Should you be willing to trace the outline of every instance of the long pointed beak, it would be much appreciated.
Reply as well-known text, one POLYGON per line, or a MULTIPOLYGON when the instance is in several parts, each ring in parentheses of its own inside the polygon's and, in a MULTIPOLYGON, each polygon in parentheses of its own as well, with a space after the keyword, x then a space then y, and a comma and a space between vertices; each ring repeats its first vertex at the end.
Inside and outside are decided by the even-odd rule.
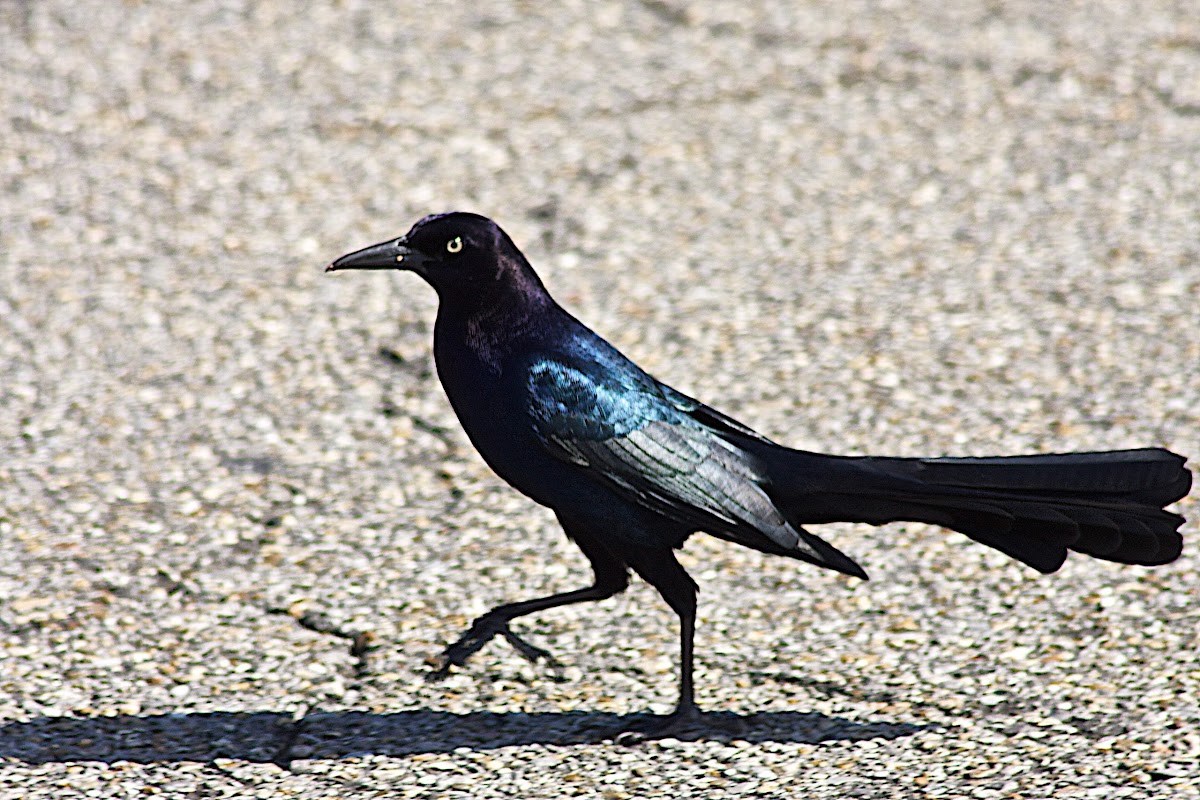
POLYGON ((349 269, 366 270, 412 270, 428 259, 418 251, 408 247, 404 239, 400 238, 370 246, 340 257, 325 268, 325 272, 349 269))

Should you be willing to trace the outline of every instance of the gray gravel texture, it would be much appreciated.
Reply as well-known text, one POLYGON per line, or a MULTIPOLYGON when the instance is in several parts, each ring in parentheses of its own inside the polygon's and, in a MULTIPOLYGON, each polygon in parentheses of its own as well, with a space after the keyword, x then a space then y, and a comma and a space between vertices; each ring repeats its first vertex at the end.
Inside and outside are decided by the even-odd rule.
POLYGON ((1200 19, 1193 0, 718 2, 429 3, 0 1, 0 797, 440 797, 1183 798, 1200 796, 1200 568, 1194 544, 1177 563, 1153 571, 1076 558, 1045 578, 959 536, 916 524, 822 529, 876 578, 867 584, 695 536, 683 557, 700 584, 699 701, 719 719, 743 716, 742 735, 624 748, 610 739, 633 715, 670 710, 675 690, 675 618, 646 585, 604 603, 547 612, 519 626, 567 665, 556 673, 494 643, 443 684, 426 684, 427 659, 491 604, 584 585, 586 565, 550 517, 491 476, 459 430, 431 370, 432 292, 411 275, 321 273, 333 256, 404 231, 421 214, 461 207, 495 216, 524 248, 558 299, 658 376, 792 445, 844 454, 963 455, 1161 445, 1200 458, 1200 19))

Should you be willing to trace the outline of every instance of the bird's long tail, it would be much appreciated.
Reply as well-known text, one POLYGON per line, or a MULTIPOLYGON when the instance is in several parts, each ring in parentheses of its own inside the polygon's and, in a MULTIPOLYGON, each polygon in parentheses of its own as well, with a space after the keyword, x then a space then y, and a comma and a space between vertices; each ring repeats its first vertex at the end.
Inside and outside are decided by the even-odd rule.
POLYGON ((1069 550, 1120 563, 1148 565, 1164 564, 1180 556, 1183 540, 1177 530, 1185 519, 1163 508, 1187 495, 1192 481, 1184 458, 1164 449, 981 458, 935 458, 925 459, 827 456, 781 449, 765 457, 772 479, 771 495, 786 516, 796 524, 844 521, 878 524, 895 521, 915 521, 939 525, 962 533, 1048 574, 1060 568, 1069 550))

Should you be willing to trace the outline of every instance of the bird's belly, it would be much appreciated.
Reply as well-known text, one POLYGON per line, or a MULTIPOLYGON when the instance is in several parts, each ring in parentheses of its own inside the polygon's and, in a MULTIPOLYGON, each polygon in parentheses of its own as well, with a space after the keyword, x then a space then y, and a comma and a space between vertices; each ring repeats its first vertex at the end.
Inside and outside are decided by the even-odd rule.
POLYGON ((469 423, 459 415, 465 431, 475 447, 492 470, 509 484, 538 503, 554 508, 575 504, 602 491, 601 487, 588 478, 578 467, 555 458, 545 451, 530 427, 496 413, 491 418, 481 422, 474 418, 469 423))

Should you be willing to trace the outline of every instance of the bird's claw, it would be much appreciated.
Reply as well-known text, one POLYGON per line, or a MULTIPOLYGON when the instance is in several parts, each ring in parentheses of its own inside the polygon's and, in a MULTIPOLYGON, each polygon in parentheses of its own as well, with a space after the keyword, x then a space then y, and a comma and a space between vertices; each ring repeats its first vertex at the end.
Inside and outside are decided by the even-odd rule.
POLYGON ((723 714, 704 714, 695 706, 689 706, 662 717, 653 717, 648 721, 640 722, 617 735, 614 741, 620 745, 631 746, 662 739, 672 738, 688 741, 703 739, 729 741, 743 734, 745 730, 745 721, 740 717, 723 714))
POLYGON ((449 673, 451 667, 460 667, 494 637, 498 635, 503 636, 520 655, 532 663, 541 661, 558 670, 562 666, 549 651, 531 644, 509 629, 507 620, 492 620, 485 616, 479 619, 456 641, 447 647, 434 661, 435 670, 427 676, 427 680, 434 681, 445 678, 449 673))

